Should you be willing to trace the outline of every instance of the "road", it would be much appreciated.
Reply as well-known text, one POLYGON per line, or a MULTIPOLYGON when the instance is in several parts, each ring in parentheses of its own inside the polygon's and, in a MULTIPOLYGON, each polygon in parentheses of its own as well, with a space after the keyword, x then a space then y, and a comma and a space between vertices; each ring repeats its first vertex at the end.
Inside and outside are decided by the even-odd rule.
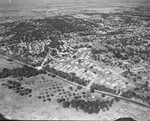
MULTIPOLYGON (((94 94, 95 93, 99 94, 103 94, 113 97, 118 97, 120 99, 131 102, 135 104, 137 104, 145 107, 150 108, 150 105, 145 104, 137 101, 126 98, 124 98, 124 97, 109 93, 102 91, 95 90, 94 94)), ((90 90, 90 89, 84 86, 80 85, 76 83, 74 83, 65 79, 60 77, 56 75, 56 77, 72 85, 77 86, 82 86, 82 88, 87 89, 89 92, 90 90)), ((37 68, 32 66, 28 64, 26 64, 17 60, 13 60, 15 59, 12 60, 22 65, 26 65, 33 68, 37 69, 37 68)), ((6 56, 0 55, 1 56, 8 59, 8 57, 6 56)), ((52 73, 51 73, 47 71, 45 71, 49 74, 54 74, 52 73)))
POLYGON ((85 52, 89 51, 89 49, 85 50, 82 50, 82 52, 78 52, 78 50, 74 55, 73 54, 69 60, 62 60, 62 61, 57 59, 50 55, 50 50, 53 48, 49 48, 49 50, 45 58, 49 57, 48 56, 54 60, 58 62, 63 62, 61 63, 66 62, 68 62, 74 60, 73 56, 76 55, 77 57, 75 58, 78 58, 85 52), (76 54, 79 53, 78 55, 76 54))

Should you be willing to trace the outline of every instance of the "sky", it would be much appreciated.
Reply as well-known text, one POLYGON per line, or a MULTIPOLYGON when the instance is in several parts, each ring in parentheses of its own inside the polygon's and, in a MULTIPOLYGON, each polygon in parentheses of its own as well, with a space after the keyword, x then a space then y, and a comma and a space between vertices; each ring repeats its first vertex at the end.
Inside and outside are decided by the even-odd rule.
POLYGON ((143 4, 148 5, 150 5, 150 0, 0 0, 0 10, 12 9, 16 8, 17 9, 32 9, 38 6, 48 6, 46 5, 57 6, 55 7, 60 6, 77 6, 82 4, 87 5, 85 4, 90 5, 96 5, 100 7, 103 6, 130 6, 145 5, 143 4))

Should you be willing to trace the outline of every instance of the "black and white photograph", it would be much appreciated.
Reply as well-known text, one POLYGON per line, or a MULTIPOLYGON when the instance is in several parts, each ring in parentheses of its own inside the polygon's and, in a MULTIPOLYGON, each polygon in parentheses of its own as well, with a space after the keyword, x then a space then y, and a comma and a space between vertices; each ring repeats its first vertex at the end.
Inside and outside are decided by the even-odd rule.
POLYGON ((114 121, 150 121, 150 0, 0 0, 0 120, 13 120, 17 121, 24 120, 57 120, 114 121))

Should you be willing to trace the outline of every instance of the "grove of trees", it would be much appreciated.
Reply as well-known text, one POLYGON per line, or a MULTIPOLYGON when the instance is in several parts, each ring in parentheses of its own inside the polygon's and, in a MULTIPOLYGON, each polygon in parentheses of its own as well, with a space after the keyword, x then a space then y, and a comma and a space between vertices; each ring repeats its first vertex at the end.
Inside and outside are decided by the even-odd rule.
POLYGON ((18 67, 13 69, 3 68, 1 73, 0 71, 0 78, 5 78, 11 76, 15 78, 20 77, 27 77, 27 78, 38 75, 39 74, 45 74, 47 73, 43 70, 38 70, 34 68, 30 67, 29 67, 26 65, 22 66, 24 67, 18 67))
POLYGON ((116 94, 117 92, 115 89, 111 89, 103 85, 100 85, 93 83, 91 87, 90 87, 93 93, 94 90, 104 91, 109 93, 116 94))
POLYGON ((6 86, 8 89, 12 90, 16 93, 17 93, 21 96, 28 95, 32 93, 32 89, 25 87, 23 87, 21 83, 17 81, 8 80, 6 83, 2 83, 2 86, 6 86))
POLYGON ((62 107, 67 108, 71 107, 77 109, 79 109, 85 112, 86 113, 91 114, 95 113, 98 114, 100 110, 106 111, 104 110, 109 110, 110 107, 112 107, 112 103, 113 104, 115 100, 113 99, 109 101, 110 100, 105 101, 101 101, 97 99, 93 101, 86 101, 82 99, 73 99, 69 101, 67 101, 64 99, 57 99, 57 102, 62 104, 62 107))

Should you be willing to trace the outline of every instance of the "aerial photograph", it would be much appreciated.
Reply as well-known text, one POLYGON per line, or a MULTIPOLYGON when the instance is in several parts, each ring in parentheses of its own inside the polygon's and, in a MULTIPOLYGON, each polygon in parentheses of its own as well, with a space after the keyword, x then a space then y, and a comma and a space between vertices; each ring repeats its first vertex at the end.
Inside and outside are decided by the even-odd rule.
POLYGON ((75 120, 115 121, 150 121, 150 0, 0 0, 0 120, 75 120))

